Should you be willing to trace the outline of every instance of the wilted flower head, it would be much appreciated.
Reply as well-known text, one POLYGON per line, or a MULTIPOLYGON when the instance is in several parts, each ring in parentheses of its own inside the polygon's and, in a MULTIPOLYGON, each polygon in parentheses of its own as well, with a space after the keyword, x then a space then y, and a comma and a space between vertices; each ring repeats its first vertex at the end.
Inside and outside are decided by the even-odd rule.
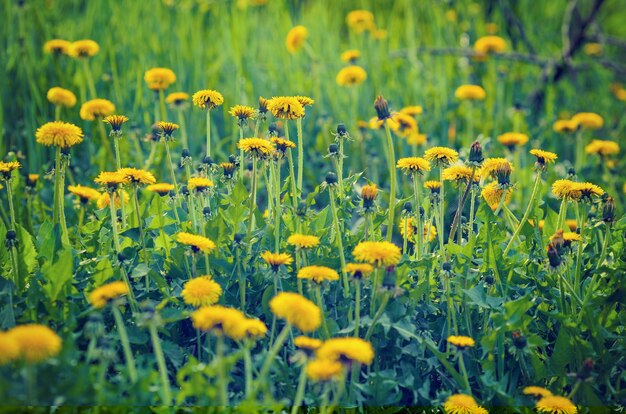
POLYGON ((387 119, 391 118, 391 114, 389 108, 388 103, 380 94, 376 99, 374 103, 374 106, 377 113, 378 118, 380 121, 384 121, 387 119))

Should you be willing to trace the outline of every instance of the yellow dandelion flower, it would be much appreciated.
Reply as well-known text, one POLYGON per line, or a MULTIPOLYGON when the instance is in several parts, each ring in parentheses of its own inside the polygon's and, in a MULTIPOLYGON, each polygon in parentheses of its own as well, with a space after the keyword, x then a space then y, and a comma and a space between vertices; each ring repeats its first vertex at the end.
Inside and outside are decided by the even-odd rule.
POLYGON ((538 149, 533 149, 529 151, 529 153, 537 158, 537 163, 540 164, 554 163, 558 157, 559 156, 555 153, 546 151, 538 149))
MULTIPOLYGON (((505 190, 498 188, 498 183, 494 181, 484 186, 481 192, 481 195, 485 200, 492 210, 496 210, 499 205, 505 190)), ((511 201, 512 190, 510 187, 506 192, 504 203, 507 204, 511 201)))
POLYGON ((100 172, 98 176, 94 180, 94 182, 103 186, 115 187, 121 184, 128 184, 128 178, 123 174, 118 171, 114 172, 100 172))
POLYGON ((283 96, 273 97, 267 101, 267 109, 272 113, 274 117, 281 119, 293 119, 302 118, 304 115, 304 107, 295 97, 283 96))
POLYGON ((167 68, 159 67, 155 67, 150 69, 145 72, 144 76, 144 80, 148 85, 150 89, 155 91, 164 90, 168 88, 172 84, 176 81, 177 77, 173 70, 167 68))
POLYGON ((218 106, 222 105, 224 100, 222 94, 214 90, 205 89, 207 90, 201 90, 193 94, 192 98, 193 104, 200 108, 205 109, 213 109, 218 106))
POLYGON ((571 119, 572 121, 577 122, 578 125, 584 129, 588 129, 593 130, 601 128, 604 124, 603 118, 598 114, 590 112, 581 112, 583 113, 578 113, 574 115, 571 119))
POLYGON ((46 96, 49 102, 55 105, 59 106, 63 106, 67 108, 70 108, 76 105, 77 99, 74 93, 70 90, 59 87, 54 87, 49 89, 46 96))
POLYGON ((83 142, 83 132, 81 128, 73 124, 60 121, 53 121, 45 124, 38 128, 35 134, 36 142, 48 146, 55 146, 63 148, 68 148, 83 142))
POLYGON ((237 147, 247 153, 256 158, 260 158, 269 154, 274 150, 274 148, 271 142, 265 139, 261 138, 244 138, 238 141, 237 147))
POLYGON ((308 32, 307 28, 301 25, 299 25, 292 28, 288 33, 285 40, 287 50, 291 53, 295 53, 301 49, 305 42, 308 37, 308 32))
POLYGON ((497 137, 498 142, 507 147, 511 149, 517 146, 523 146, 528 142, 529 138, 526 134, 514 132, 509 132, 502 134, 497 137))
POLYGON ((277 318, 282 319, 286 321, 300 330, 305 333, 313 331, 320 327, 321 323, 321 311, 319 307, 304 297, 298 294, 289 292, 281 292, 270 300, 269 305, 272 312, 277 318))
POLYGON ((192 306, 197 307, 212 305, 218 302, 222 294, 222 287, 208 275, 204 275, 191 279, 185 283, 181 292, 181 295, 185 303, 192 306))
POLYGON ((449 181, 455 181, 453 182, 463 181, 467 182, 471 179, 473 174, 473 181, 478 181, 478 174, 472 172, 472 168, 468 167, 464 165, 453 165, 443 170, 442 175, 443 179, 449 181))
POLYGON ((294 338, 294 345, 298 348, 313 351, 319 348, 324 342, 319 339, 313 338, 305 336, 299 336, 294 338))
POLYGON ((240 105, 236 105, 231 107, 228 113, 232 116, 236 118, 240 121, 244 121, 248 119, 255 119, 256 110, 250 106, 240 105))
POLYGON ((296 144, 292 141, 281 138, 275 137, 270 138, 270 142, 274 144, 278 152, 283 155, 286 153, 288 149, 292 149, 296 148, 296 144))
POLYGON ((237 166, 233 163, 227 162, 222 162, 224 163, 220 163, 221 168, 222 166, 224 177, 228 178, 232 178, 234 172, 237 166))
POLYGON ((215 249, 216 247, 215 243, 211 240, 203 236, 196 235, 185 232, 178 232, 177 235, 177 242, 191 247, 194 252, 196 253, 200 251, 207 253, 209 253, 215 249))
POLYGON ((78 184, 78 185, 74 186, 70 185, 67 187, 69 192, 79 197, 82 202, 86 204, 89 200, 95 202, 101 197, 101 193, 95 189, 78 184))
POLYGON ((589 56, 601 56, 603 53, 603 48, 602 44, 593 42, 591 43, 586 43, 583 49, 585 54, 589 56))
POLYGON ((582 240, 582 238, 580 234, 573 232, 564 232, 562 235, 564 241, 567 243, 577 242, 582 240))
POLYGON ((114 113, 116 108, 114 104, 110 101, 105 99, 96 98, 88 101, 82 104, 79 113, 81 119, 89 121, 93 121, 97 118, 103 118, 114 113))
POLYGON ((39 180, 40 176, 39 174, 28 174, 27 178, 29 183, 32 185, 37 184, 35 183, 39 180))
POLYGON ((159 130, 160 130, 160 134, 166 138, 164 139, 168 139, 172 137, 173 132, 180 128, 178 124, 170 122, 159 121, 156 125, 159 130))
POLYGON ((568 398, 559 396, 552 396, 546 396, 540 399, 536 404, 536 409, 539 413, 558 414, 575 414, 578 412, 577 408, 568 398))
POLYGON ((575 188, 577 190, 580 192, 580 196, 579 201, 584 200, 589 200, 593 197, 597 197, 601 196, 605 193, 603 189, 599 186, 589 182, 584 182, 580 183, 576 183, 575 188))
POLYGON ((309 361, 306 366, 306 375, 310 380, 318 382, 329 381, 335 379, 339 379, 342 375, 344 371, 344 366, 339 362, 335 360, 323 359, 314 359, 316 360, 309 361))
POLYGON ((344 337, 340 338, 333 338, 326 340, 316 352, 317 359, 326 359, 335 360, 344 363, 358 362, 365 365, 370 365, 374 358, 374 350, 370 342, 357 337, 344 337))
POLYGON ((595 139, 585 147, 585 152, 588 154, 596 154, 604 157, 605 156, 618 154, 620 150, 619 144, 617 142, 606 140, 601 140, 595 139))
POLYGON ((578 224, 576 220, 574 219, 569 219, 565 220, 565 222, 566 226, 572 231, 574 231, 578 228, 578 224))
POLYGON ((170 194, 168 193, 176 188, 173 184, 165 183, 157 183, 155 184, 149 185, 145 188, 149 191, 154 192, 162 196, 163 195, 170 194))
POLYGON ((448 397, 445 402, 443 407, 446 414, 478 414, 482 411, 478 410, 481 408, 476 402, 473 397, 463 394, 455 394, 448 397))
POLYGON ((484 160, 480 170, 480 176, 483 178, 491 177, 494 178, 497 170, 504 168, 509 168, 513 171, 513 166, 510 161, 504 158, 488 158, 484 160))
POLYGON ((419 105, 410 105, 412 106, 407 106, 401 109, 399 112, 410 116, 415 117, 422 114, 423 112, 423 107, 419 105))
POLYGON ((8 333, 4 332, 0 332, 0 366, 4 365, 10 362, 19 358, 20 352, 20 348, 18 342, 8 333))
POLYGON ((307 279, 312 280, 317 283, 321 283, 324 281, 334 281, 339 279, 338 273, 333 269, 329 268, 325 266, 319 266, 314 265, 310 266, 306 266, 302 268, 298 271, 297 278, 300 279, 307 279))
POLYGON ((99 309, 104 307, 111 301, 121 296, 126 295, 130 292, 125 282, 119 281, 106 284, 97 288, 90 293, 88 299, 89 303, 95 308, 99 309))
POLYGON ((266 335, 267 331, 267 326, 263 322, 258 319, 246 318, 243 323, 242 330, 243 335, 241 339, 247 338, 251 339, 255 339, 260 338, 266 335))
POLYGON ((439 192, 441 185, 440 181, 430 180, 424 182, 424 187, 427 189, 431 190, 431 192, 439 192))
POLYGON ((94 41, 89 39, 85 39, 72 42, 69 48, 69 54, 73 57, 81 58, 92 57, 99 53, 100 47, 98 43, 94 41))
POLYGON ((374 268, 373 266, 367 263, 348 263, 345 267, 345 272, 351 274, 355 278, 361 278, 366 276, 373 272, 374 268))
POLYGON ((217 335, 225 335, 236 340, 240 339, 243 335, 244 322, 247 319, 241 311, 231 308, 218 305, 204 306, 198 309, 191 314, 191 318, 194 328, 204 331, 211 332, 217 335))
POLYGON ((433 147, 425 151, 424 156, 425 159, 435 164, 436 166, 452 164, 458 160, 458 152, 450 148, 446 147, 433 147))
POLYGON ((370 129, 374 130, 381 129, 384 125, 384 121, 379 119, 377 116, 373 116, 375 117, 370 118, 368 122, 367 123, 367 127, 370 129))
MULTIPOLYGON (((109 206, 110 202, 110 197, 109 193, 105 192, 97 199, 96 203, 97 209, 103 209, 109 206)), ((120 192, 116 192, 114 195, 114 204, 116 208, 120 208, 121 204, 120 192)), ((131 200, 129 194, 125 191, 121 191, 121 193, 125 203, 127 203, 131 200)))
POLYGON ((426 144, 427 140, 427 136, 426 134, 422 134, 415 131, 413 131, 406 137, 407 143, 411 146, 422 146, 426 144))
POLYGON ((397 162, 396 167, 403 170, 403 172, 408 173, 416 173, 422 175, 424 171, 430 171, 430 163, 423 158, 419 157, 408 157, 404 158, 400 158, 397 162))
POLYGON ((298 248, 303 249, 308 249, 316 247, 321 243, 319 237, 312 235, 306 235, 297 233, 293 233, 287 240, 287 243, 298 248))
MULTIPOLYGON (((414 242, 414 236, 417 231, 416 224, 414 221, 413 217, 408 217, 400 220, 399 226, 399 230, 401 235, 406 238, 412 243, 414 242), (405 223, 406 225, 406 235, 405 232, 405 223)), ((423 231, 423 238, 424 242, 430 242, 436 239, 437 233, 436 227, 432 224, 424 226, 423 231)))
POLYGON ((315 102, 312 98, 305 96, 298 95, 293 97, 304 107, 310 106, 314 104, 315 102))
POLYGON ((336 76, 336 83, 340 86, 353 86, 358 85, 364 82, 367 78, 367 73, 364 68, 357 65, 350 65, 340 69, 336 76))
POLYGON ((354 63, 361 55, 360 51, 356 49, 351 49, 343 52, 340 57, 341 61, 348 63, 354 63))
POLYGON ((192 177, 187 181, 187 186, 189 190, 196 190, 197 192, 201 192, 206 190, 214 186, 213 181, 207 178, 201 177, 192 177))
POLYGON ((557 120, 553 125, 553 130, 558 133, 570 133, 574 132, 578 129, 579 125, 579 122, 575 120, 557 120))
POLYGON ((189 94, 188 94, 184 92, 171 92, 173 93, 169 93, 165 99, 166 103, 176 106, 180 106, 181 105, 189 100, 189 94))
POLYGON ((377 267, 384 266, 395 266, 400 261, 401 255, 401 250, 394 244, 389 242, 383 241, 378 242, 374 241, 368 241, 364 242, 360 242, 353 250, 353 254, 356 259, 360 261, 369 263, 377 267))
POLYGON ((460 100, 484 100, 486 96, 486 92, 481 86, 475 85, 462 85, 456 89, 455 93, 455 97, 460 100))
POLYGON ((527 386, 522 390, 523 394, 528 395, 530 395, 536 397, 543 397, 552 396, 552 393, 548 390, 542 387, 536 386, 527 386))
POLYGON ((119 132, 121 129, 122 125, 128 121, 129 120, 127 116, 121 115, 109 115, 109 116, 104 117, 103 122, 109 124, 111 127, 113 132, 119 132))
POLYGON ((376 27, 373 13, 367 10, 353 10, 348 13, 346 17, 346 25, 357 33, 361 33, 367 30, 374 30, 376 27))
POLYGON ((364 185, 361 190, 361 196, 364 200, 373 201, 376 197, 378 193, 378 188, 375 184, 372 184, 368 185, 364 185))
POLYGON ((498 36, 490 35, 492 36, 484 36, 476 40, 474 46, 474 50, 480 54, 501 53, 505 51, 507 47, 506 42, 504 39, 498 36))
POLYGON ((289 265, 294 262, 292 256, 287 253, 275 253, 268 251, 266 251, 261 254, 261 258, 276 272, 281 265, 285 265, 285 266, 289 265))
POLYGON ((5 174, 3 175, 8 175, 13 171, 17 169, 21 168, 21 164, 19 162, 15 161, 6 162, 0 161, 0 173, 5 174))
POLYGON ((576 199, 580 197, 580 191, 576 188, 577 182, 572 181, 567 179, 561 179, 555 181, 552 185, 552 191, 555 196, 560 199, 564 198, 570 200, 576 199))
POLYGON ((141 169, 129 168, 121 168, 116 172, 126 178, 128 182, 136 184, 152 184, 156 183, 156 179, 153 174, 147 171, 141 169))
POLYGON ((56 333, 47 326, 36 324, 18 325, 7 332, 18 345, 20 351, 20 355, 27 363, 38 363, 55 356, 60 352, 62 345, 62 340, 56 333))
POLYGON ((64 54, 68 55, 70 51, 71 46, 71 42, 61 39, 52 39, 45 42, 43 48, 44 52, 57 55, 64 54))
POLYGON ((417 132, 417 123, 416 119, 412 116, 402 112, 397 112, 393 114, 389 123, 390 128, 399 135, 403 137, 406 137, 413 133, 417 132))
POLYGON ((474 347, 475 345, 475 341, 471 337, 463 336, 457 336, 451 335, 453 336, 448 336, 447 341, 449 343, 459 348, 463 349, 469 347, 474 347))

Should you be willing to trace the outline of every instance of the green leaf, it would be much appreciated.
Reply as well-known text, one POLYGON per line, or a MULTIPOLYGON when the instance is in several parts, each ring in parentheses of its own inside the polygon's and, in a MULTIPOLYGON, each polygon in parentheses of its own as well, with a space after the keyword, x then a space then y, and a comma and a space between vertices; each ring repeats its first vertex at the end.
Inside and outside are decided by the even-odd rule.
POLYGON ((57 300, 61 292, 68 282, 72 281, 73 275, 73 260, 72 253, 70 248, 64 248, 58 252, 55 262, 46 262, 41 270, 42 275, 47 282, 43 288, 47 293, 51 301, 57 300))

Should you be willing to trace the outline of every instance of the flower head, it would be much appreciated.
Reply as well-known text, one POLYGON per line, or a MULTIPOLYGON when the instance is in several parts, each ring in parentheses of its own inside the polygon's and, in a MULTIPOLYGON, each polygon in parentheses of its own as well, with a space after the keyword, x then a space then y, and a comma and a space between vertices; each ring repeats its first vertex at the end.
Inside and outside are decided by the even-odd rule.
POLYGON ((583 113, 578 113, 573 116, 571 120, 578 123, 578 125, 584 129, 588 129, 593 130, 601 128, 604 124, 603 118, 598 114, 590 112, 581 112, 583 113))
POLYGON ((119 281, 106 284, 97 288, 90 293, 88 299, 90 304, 95 308, 99 309, 104 307, 111 301, 121 296, 126 295, 130 292, 125 282, 119 281))
POLYGON ((554 163, 558 157, 559 156, 555 153, 546 151, 539 149, 533 149, 529 151, 531 155, 534 155, 537 159, 537 163, 540 165, 544 165, 548 163, 554 163))
POLYGON ((513 166, 510 161, 504 158, 488 158, 485 159, 481 168, 480 173, 481 177, 485 178, 490 177, 494 178, 497 170, 507 166, 512 170, 513 166))
POLYGON ((112 129, 112 133, 119 133, 121 130, 122 125, 128 121, 128 117, 127 117, 123 115, 109 115, 104 118, 103 121, 104 122, 110 125, 112 129))
POLYGON ((299 336, 294 339, 294 345, 298 348, 313 351, 319 348, 324 342, 319 339, 313 338, 305 336, 299 336))
POLYGON ((599 140, 595 139, 585 147, 585 152, 588 154, 596 154, 605 157, 605 156, 618 154, 620 150, 619 144, 617 142, 606 140, 599 140))
POLYGON ((157 91, 166 89, 175 82, 177 78, 175 74, 171 69, 167 68, 160 67, 156 67, 150 69, 145 72, 144 76, 144 80, 148 85, 151 90, 157 91))
POLYGON ((101 196, 101 193, 95 189, 78 184, 78 185, 74 186, 70 185, 67 187, 70 192, 80 198, 81 202, 86 203, 90 201, 96 202, 101 196))
POLYGON ((401 255, 401 251, 395 244, 385 241, 364 241, 366 242, 361 242, 353 249, 353 254, 356 259, 360 261, 369 263, 377 267, 384 266, 395 266, 400 261, 401 255))
POLYGON ((536 386, 527 386, 522 390, 523 394, 528 395, 530 395, 536 397, 543 397, 552 396, 552 393, 548 390, 542 387, 536 386))
POLYGON ((261 258, 269 265, 271 266, 274 272, 277 272, 280 266, 283 265, 287 266, 294 262, 292 256, 287 253, 273 253, 269 251, 266 251, 261 254, 261 258))
POLYGON ((69 48, 69 54, 73 57, 81 58, 92 57, 99 53, 100 48, 98 43, 92 40, 86 39, 72 42, 69 48))
POLYGON ((192 98, 193 104, 200 108, 205 109, 213 109, 218 106, 222 105, 224 100, 222 94, 214 90, 201 90, 193 94, 192 98))
POLYGON ((476 40, 474 45, 474 49, 477 53, 481 54, 498 53, 503 53, 506 49, 506 41, 502 38, 498 36, 491 35, 489 36, 484 36, 476 40))
POLYGON ((71 42, 61 39, 52 39, 45 42, 43 48, 44 52, 51 54, 57 55, 64 54, 69 54, 70 48, 71 46, 71 42))
POLYGON ((165 183, 157 183, 155 184, 149 185, 145 188, 149 191, 154 192, 162 196, 167 194, 171 191, 175 189, 175 187, 173 184, 165 183))
POLYGON ((345 268, 345 272, 351 274, 353 278, 360 279, 368 275, 374 271, 374 267, 370 264, 366 263, 348 263, 345 268))
POLYGON ((422 114, 423 112, 423 107, 420 105, 410 105, 412 106, 407 106, 402 108, 399 112, 410 116, 415 117, 422 114))
POLYGON ((36 142, 48 146, 55 146, 63 148, 68 148, 80 143, 83 141, 83 132, 81 128, 73 124, 60 121, 53 121, 45 124, 38 128, 35 134, 36 142))
POLYGON ((20 348, 18 343, 9 333, 5 332, 0 332, 0 366, 1 366, 19 358, 20 348))
POLYGON ((293 325, 301 331, 306 333, 316 330, 321 324, 321 311, 319 307, 304 297, 298 294, 289 292, 281 292, 270 300, 269 305, 272 312, 277 317, 284 320, 293 325))
POLYGON ((160 132, 160 135, 164 137, 167 140, 171 139, 173 132, 180 128, 178 124, 170 122, 159 121, 156 125, 160 132))
POLYGON ((367 78, 367 72, 361 67, 357 65, 351 65, 342 68, 336 75, 336 83, 340 86, 353 86, 358 85, 364 82, 367 78))
POLYGON ((196 307, 212 305, 217 303, 222 294, 222 289, 220 285, 212 279, 212 277, 208 275, 204 275, 191 279, 184 284, 181 296, 186 304, 196 307))
POLYGON ((198 309, 191 314, 191 318, 194 328, 204 331, 210 332, 216 335, 225 335, 233 339, 237 340, 241 338, 243 325, 246 319, 245 315, 240 311, 235 309, 218 305, 204 306, 198 309))
POLYGON ((116 188, 119 184, 128 184, 128 178, 123 174, 118 171, 114 172, 101 172, 94 180, 95 183, 111 188, 116 188))
POLYGON ((502 134, 497 137, 498 142, 512 150, 515 146, 522 146, 526 144, 529 139, 527 135, 522 133, 512 132, 508 132, 503 134, 502 134))
POLYGON ((344 371, 344 366, 339 362, 335 360, 325 359, 315 359, 308 362, 306 366, 306 375, 310 380, 319 382, 328 381, 339 378, 344 371))
POLYGON ((418 130, 417 125, 416 119, 412 116, 402 112, 395 112, 392 116, 389 125, 392 130, 402 137, 406 137, 418 130))
POLYGON ((432 192, 436 192, 439 193, 441 186, 441 182, 439 181, 433 180, 429 180, 424 182, 424 187, 432 192))
POLYGON ((240 105, 236 105, 231 107, 228 113, 234 117, 238 119, 239 124, 242 124, 249 119, 254 119, 256 114, 256 110, 250 106, 240 105))
POLYGON ((152 184, 156 183, 156 179, 153 174, 147 171, 141 169, 131 168, 122 168, 117 171, 117 173, 123 176, 128 182, 136 184, 152 184))
POLYGON ((203 192, 214 186, 213 181, 207 178, 203 177, 191 177, 187 183, 187 187, 190 191, 194 190, 198 192, 203 192))
POLYGON ((478 174, 473 173, 473 169, 464 165, 453 165, 443 170, 442 175, 443 179, 449 181, 458 182, 462 181, 467 182, 473 177, 473 181, 478 181, 478 174))
POLYGON ((575 414, 578 412, 576 406, 569 399, 565 397, 549 395, 542 398, 536 403, 536 409, 539 413, 558 414, 575 414))
POLYGON ((373 13, 367 10, 353 10, 348 13, 346 17, 346 23, 348 27, 358 33, 361 33, 367 30, 372 30, 376 28, 374 17, 373 13))
POLYGON ((47 326, 36 324, 28 324, 24 325, 19 325, 6 332, 18 345, 20 351, 20 355, 27 363, 38 363, 55 356, 60 352, 62 345, 61 338, 47 326))
POLYGON ((481 192, 481 195, 485 200, 492 210, 496 210, 499 205, 503 195, 505 196, 504 203, 508 204, 510 201, 512 193, 512 189, 503 189, 498 187, 498 183, 494 181, 484 186, 481 192), (506 191, 506 195, 503 193, 506 191))
POLYGON ((189 94, 188 94, 184 92, 171 92, 173 93, 169 93, 165 99, 166 103, 176 106, 180 106, 182 105, 189 100, 189 94))
POLYGON ((569 133, 574 132, 578 129, 579 125, 579 122, 575 120, 557 120, 553 125, 553 130, 558 133, 569 133))
MULTIPOLYGON (((414 243, 414 236, 417 232, 417 227, 413 217, 406 217, 401 220, 398 227, 401 235, 409 241, 414 243), (406 226, 406 235, 405 232, 405 224, 406 226)), ((435 226, 431 224, 423 227, 423 241, 428 242, 433 241, 437 235, 437 231, 435 226)))
POLYGON ((3 178, 9 177, 12 172, 13 171, 17 169, 21 168, 21 164, 19 162, 15 161, 6 162, 0 161, 0 172, 3 176, 3 178))
POLYGON ((378 187, 374 184, 370 184, 368 185, 364 185, 361 190, 361 197, 365 200, 373 201, 376 197, 378 193, 378 187))
POLYGON ((296 97, 286 96, 281 96, 277 97, 273 97, 267 101, 267 109, 272 113, 274 117, 281 119, 293 119, 302 118, 305 114, 303 105, 300 102, 296 97))
POLYGON ((422 175, 424 171, 430 171, 430 163, 423 158, 419 157, 408 157, 406 158, 400 158, 397 162, 396 167, 402 169, 406 173, 413 173, 422 175))
POLYGON ((74 93, 70 90, 59 87, 54 87, 49 89, 47 93, 47 97, 48 101, 57 106, 62 106, 70 108, 76 105, 77 99, 74 93))
POLYGON ((553 194, 557 196, 557 198, 562 199, 564 198, 569 200, 573 200, 579 198, 581 194, 579 190, 576 188, 578 183, 567 179, 561 179, 555 181, 552 185, 552 190, 553 194))
POLYGON ((253 157, 258 159, 268 155, 273 151, 273 147, 271 142, 265 139, 261 138, 244 138, 238 141, 237 147, 241 150, 253 157))
POLYGON ((342 53, 340 57, 341 61, 348 63, 354 63, 361 55, 360 51, 356 49, 350 49, 352 50, 347 50, 342 53))
POLYGON ((475 85, 462 85, 457 88, 455 92, 455 97, 460 100, 484 100, 486 96, 485 90, 481 86, 475 85))
POLYGON ((316 352, 317 359, 324 359, 335 360, 344 363, 358 362, 365 365, 370 365, 374 357, 374 350, 370 342, 356 337, 345 337, 341 338, 333 338, 326 340, 316 352))
POLYGON ((240 339, 248 338, 249 339, 253 339, 260 338, 266 335, 267 331, 267 326, 263 322, 258 319, 246 318, 241 325, 241 332, 242 334, 240 339))
POLYGON ((271 139, 270 137, 270 142, 275 145, 277 151, 281 156, 285 155, 288 149, 292 149, 296 148, 296 144, 292 141, 281 138, 276 137, 272 137, 271 139))
MULTIPOLYGON (((126 204, 130 201, 130 195, 125 191, 118 190, 120 191, 115 192, 113 196, 114 202, 114 207, 119 208, 121 204, 120 194, 126 204)), ((108 207, 110 203, 110 195, 108 192, 104 192, 96 201, 96 205, 98 209, 102 209, 108 207)))
POLYGON ((81 119, 89 121, 93 121, 97 118, 103 118, 114 113, 116 108, 114 104, 110 101, 105 99, 96 98, 88 101, 82 104, 79 112, 81 119))
POLYGON ((444 404, 444 412, 447 414, 482 414, 483 410, 481 408, 476 402, 473 397, 463 394, 455 394, 448 397, 444 404))
POLYGON ((288 33, 285 40, 287 50, 291 53, 295 53, 301 49, 305 42, 308 36, 308 32, 307 28, 301 25, 299 25, 292 28, 288 33))
POLYGON ((448 336, 447 341, 449 343, 459 348, 463 349, 469 347, 474 347, 475 345, 475 341, 471 337, 463 336, 456 336, 452 335, 454 336, 448 336))
POLYGON ((184 232, 178 232, 176 238, 177 242, 191 247, 192 251, 196 253, 200 251, 207 253, 209 253, 215 249, 216 247, 215 243, 211 240, 203 236, 196 235, 184 232))
POLYGON ((458 159, 458 152, 450 148, 446 147, 433 147, 425 151, 424 156, 425 159, 432 162, 437 166, 446 166, 457 161, 458 159))
POLYGON ((304 249, 308 249, 316 247, 321 243, 319 237, 313 235, 309 235, 294 233, 287 239, 287 243, 297 248, 304 249))
POLYGON ((584 182, 580 183, 576 183, 575 188, 577 190, 581 193, 578 201, 589 201, 593 197, 597 197, 601 196, 605 193, 603 189, 599 186, 589 182, 584 182))
POLYGON ((299 270, 297 276, 298 279, 308 279, 312 280, 318 284, 324 281, 334 281, 339 279, 338 273, 333 269, 329 268, 325 266, 317 266, 313 265, 304 267, 299 270))

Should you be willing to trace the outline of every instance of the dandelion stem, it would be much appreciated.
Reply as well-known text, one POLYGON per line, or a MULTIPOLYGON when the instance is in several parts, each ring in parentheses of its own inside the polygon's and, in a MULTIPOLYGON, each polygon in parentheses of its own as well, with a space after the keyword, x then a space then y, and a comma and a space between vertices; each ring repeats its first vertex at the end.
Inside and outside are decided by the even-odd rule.
MULTIPOLYGON (((476 170, 476 166, 472 166, 472 170, 471 175, 464 192, 460 195, 458 207, 454 217, 450 232, 449 239, 454 237, 453 236, 457 227, 461 228, 461 216, 464 205, 468 195, 472 188, 474 182, 474 178, 476 170)), ((462 232, 459 230, 458 244, 462 244, 461 243, 462 232)))
MULTIPOLYGON (((147 266, 149 265, 148 260, 147 251, 145 242, 145 238, 140 210, 138 199, 138 188, 137 184, 133 184, 133 197, 136 216, 137 216, 139 232, 142 251, 142 255, 144 262, 147 266)), ((145 278, 146 287, 146 291, 150 290, 149 289, 149 282, 148 273, 146 273, 145 278)), ((121 200, 123 197, 120 197, 121 200)))
POLYGON ((302 367, 300 372, 299 379, 291 411, 291 414, 297 414, 300 407, 302 403, 304 398, 304 394, 306 387, 307 380, 306 369, 306 361, 302 367))
MULTIPOLYGON (((414 174, 412 178, 413 178, 413 186, 415 201, 415 218, 417 222, 417 242, 414 254, 416 260, 419 260, 421 255, 424 239, 424 235, 423 226, 420 207, 421 207, 421 198, 419 180, 417 174, 414 174)), ((427 236, 427 240, 430 235, 429 233, 427 236)))
POLYGON ((257 177, 257 159, 254 155, 252 158, 252 187, 250 195, 249 208, 249 216, 247 233, 248 251, 248 255, 250 255, 252 248, 252 232, 254 225, 254 212, 256 208, 257 177))
POLYGON ((159 100, 160 116, 163 121, 167 120, 167 116, 165 102, 164 90, 163 89, 159 89, 158 94, 159 100))
POLYGON ((475 211, 475 196, 473 187, 470 191, 470 210, 468 234, 468 241, 472 241, 474 235, 473 232, 474 225, 475 211))
POLYGON ((161 392, 164 405, 170 405, 172 402, 172 398, 166 365, 160 341, 155 323, 153 321, 149 326, 152 344, 156 359, 161 379, 161 392))
MULTIPOLYGON (((524 214, 503 252, 503 256, 506 256, 512 246, 513 242, 518 236, 524 224, 529 217, 532 210, 535 205, 535 200, 539 191, 541 180, 542 170, 538 170, 532 193, 526 209, 524 214)), ((506 190, 504 190, 505 194, 506 196, 506 190)))
POLYGON ((90 98, 92 99, 96 98, 97 95, 93 78, 91 70, 89 64, 88 59, 84 58, 80 58, 81 62, 82 62, 83 70, 85 78, 85 82, 89 90, 90 94, 90 98))
POLYGON ((326 339, 330 338, 330 333, 327 324, 326 320, 324 304, 321 292, 321 288, 319 284, 316 282, 312 282, 315 283, 315 292, 316 300, 318 305, 321 310, 322 316, 322 324, 324 332, 325 337, 326 339))
POLYGON ((464 385, 468 394, 472 395, 471 387, 470 387, 468 375, 464 361, 464 353, 460 352, 458 358, 459 356, 459 365, 461 373, 463 376, 464 381, 464 385))
POLYGON ((291 331, 291 324, 287 323, 281 331, 277 337, 267 355, 264 363, 258 375, 257 380, 257 385, 253 391, 252 396, 254 396, 258 390, 260 385, 268 383, 267 378, 269 372, 273 362, 280 349, 289 335, 291 331))
POLYGON ((209 158, 211 155, 211 126, 210 113, 210 109, 207 109, 206 112, 206 154, 209 158))
MULTIPOLYGON (((178 196, 179 192, 179 188, 177 182, 174 169, 174 165, 172 161, 171 152, 169 146, 169 142, 167 139, 165 142, 166 153, 172 181, 172 183, 174 186, 174 190, 177 196, 178 196)), ((178 205, 178 201, 173 204, 175 204, 174 209, 178 205)))
MULTIPOLYGON (((396 183, 396 169, 395 152, 390 129, 388 122, 385 122, 385 130, 387 138, 387 142, 389 159, 390 187, 389 204, 389 211, 388 213, 389 217, 386 238, 388 242, 391 242, 393 234, 394 215, 395 211, 396 183)), ((443 186, 442 188, 442 194, 443 192, 443 186)))
MULTIPOLYGON (((303 164, 304 154, 303 139, 302 122, 302 118, 298 118, 296 121, 297 131, 298 166, 297 179, 297 188, 299 192, 297 198, 298 202, 303 191, 303 164)), ((287 129, 287 123, 284 128, 287 129)))
POLYGON ((244 366, 245 378, 245 396, 246 400, 250 395, 252 390, 252 361, 250 349, 250 345, 246 341, 246 343, 241 344, 243 351, 244 366))
POLYGON ((218 369, 218 378, 220 398, 220 402, 223 407, 227 407, 229 403, 228 398, 228 385, 225 368, 224 359, 224 347, 225 347, 223 335, 218 335, 217 338, 216 350, 218 369))
POLYGON ((137 372, 134 359, 128 338, 122 315, 118 307, 114 305, 112 308, 112 312, 115 320, 123 350, 125 358, 130 379, 133 384, 137 381, 137 372))
POLYGON ((274 172, 274 195, 275 199, 274 220, 275 253, 279 253, 280 243, 280 222, 282 210, 281 206, 280 193, 281 195, 280 177, 281 173, 280 168, 280 163, 276 161, 274 172))
MULTIPOLYGON (((116 159, 116 164, 117 170, 121 170, 121 161, 119 145, 120 136, 113 136, 115 155, 116 159)), ((122 229, 126 229, 125 201, 123 197, 120 197, 120 204, 122 223, 122 229)))
POLYGON ((575 274, 574 285, 577 289, 580 286, 583 257, 583 249, 585 240, 587 212, 586 213, 584 204, 581 201, 578 205, 579 215, 579 221, 578 225, 580 232, 581 239, 578 243, 577 249, 576 268, 575 274))
MULTIPOLYGON (((240 156, 239 175, 239 179, 243 181, 244 177, 245 162, 244 161, 244 151, 242 147, 240 150, 240 156)), ((241 125, 239 128, 239 136, 240 142, 243 138, 243 128, 241 125)))
POLYGON ((335 196, 334 192, 335 190, 331 185, 329 188, 330 204, 333 218, 333 222, 334 230, 336 234, 336 240, 340 258, 342 280, 343 286, 343 291, 344 297, 348 297, 350 293, 349 285, 347 275, 345 269, 346 264, 345 259, 345 255, 343 245, 342 235, 339 222, 335 196))
POLYGON ((368 341, 372 334, 377 323, 385 309, 388 303, 391 294, 387 291, 384 295, 380 305, 376 313, 373 318, 370 326, 367 331, 364 340, 368 341))
POLYGON ((567 214, 567 212, 568 202, 566 197, 563 197, 563 198, 560 205, 558 217, 556 227, 557 230, 562 229, 563 225, 565 222, 565 218, 567 214))
POLYGON ((605 224, 606 229, 601 252, 601 253, 596 265, 596 270, 601 266, 605 259, 609 243, 610 235, 610 224, 606 223, 605 224))
POLYGON ((188 138, 185 120, 184 114, 182 109, 180 108, 177 110, 178 114, 178 122, 180 126, 181 134, 181 141, 183 148, 190 149, 189 147, 188 138))
POLYGON ((444 226, 445 204, 445 187, 443 177, 443 167, 440 167, 440 192, 438 216, 439 221, 438 226, 438 230, 441 254, 441 257, 445 257, 444 231, 444 226))

